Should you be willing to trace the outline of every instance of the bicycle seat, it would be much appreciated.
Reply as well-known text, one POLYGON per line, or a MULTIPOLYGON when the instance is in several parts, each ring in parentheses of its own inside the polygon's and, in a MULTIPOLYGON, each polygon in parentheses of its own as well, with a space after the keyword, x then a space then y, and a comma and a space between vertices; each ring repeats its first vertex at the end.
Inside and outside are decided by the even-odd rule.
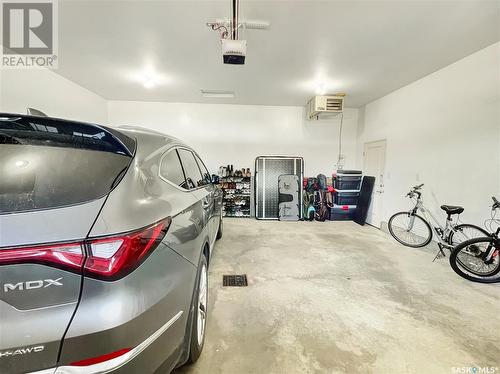
POLYGON ((464 210, 464 208, 459 206, 443 205, 441 207, 442 211, 443 209, 448 215, 461 214, 464 210))

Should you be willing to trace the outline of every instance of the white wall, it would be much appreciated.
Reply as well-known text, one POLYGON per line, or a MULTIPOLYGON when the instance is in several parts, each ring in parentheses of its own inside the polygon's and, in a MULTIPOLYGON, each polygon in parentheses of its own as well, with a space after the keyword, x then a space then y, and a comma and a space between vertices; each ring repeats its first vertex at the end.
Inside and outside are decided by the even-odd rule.
MULTIPOLYGON (((321 173, 328 175, 335 169, 338 153, 338 133, 340 118, 326 120, 312 121, 305 120, 304 108, 300 107, 205 104, 136 102, 111 101, 108 105, 108 117, 111 125, 138 125, 158 130, 182 139, 197 150, 202 155, 211 171, 215 172, 220 165, 231 163, 236 167, 250 167, 253 172, 255 158, 260 155, 283 155, 304 157, 306 175, 312 176, 321 173)), ((343 130, 343 153, 345 157, 345 167, 355 167, 356 156, 357 109, 347 109, 344 115, 343 130)))
POLYGON ((360 113, 360 123, 358 129, 358 166, 362 167, 362 150, 365 142, 386 139, 387 144, 384 207, 383 218, 387 221, 391 214, 408 206, 403 196, 410 187, 418 183, 425 183, 424 196, 429 208, 443 203, 464 205, 465 209, 462 220, 481 224, 489 215, 492 194, 500 197, 500 95, 499 91, 500 43, 496 43, 367 105, 360 113))
POLYGON ((107 123, 107 103, 105 99, 75 83, 49 70, 41 69, 13 69, 9 70, 0 70, 0 112, 25 113, 28 106, 40 110, 51 116, 91 122, 107 123))

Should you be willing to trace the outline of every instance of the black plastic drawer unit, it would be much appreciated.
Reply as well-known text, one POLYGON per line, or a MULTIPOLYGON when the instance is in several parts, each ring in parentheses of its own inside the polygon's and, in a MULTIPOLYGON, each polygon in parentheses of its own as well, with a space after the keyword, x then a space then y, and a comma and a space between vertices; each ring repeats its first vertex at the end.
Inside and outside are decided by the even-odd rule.
POLYGON ((337 205, 357 205, 358 200, 359 196, 359 191, 335 191, 334 196, 334 203, 337 205))
POLYGON ((333 187, 338 190, 359 190, 361 186, 362 179, 362 175, 361 171, 346 171, 342 173, 338 173, 333 175, 333 187))

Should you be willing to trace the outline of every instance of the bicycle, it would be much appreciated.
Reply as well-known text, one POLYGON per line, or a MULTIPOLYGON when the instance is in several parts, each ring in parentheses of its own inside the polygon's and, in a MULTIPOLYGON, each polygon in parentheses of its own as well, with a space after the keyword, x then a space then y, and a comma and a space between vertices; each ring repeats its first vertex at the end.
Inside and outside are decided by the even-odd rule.
POLYGON ((500 207, 500 202, 494 197, 492 197, 493 201, 491 220, 485 221, 485 226, 490 221, 489 227, 491 232, 488 236, 470 239, 459 244, 452 250, 449 261, 452 268, 458 275, 468 280, 481 283, 493 283, 500 282, 500 277, 495 277, 500 271, 500 225, 493 233, 493 223, 500 224, 500 220, 495 219, 496 214, 500 207))
POLYGON ((465 209, 459 206, 443 205, 440 208, 446 212, 447 216, 445 226, 441 225, 431 212, 424 205, 421 190, 424 184, 412 187, 406 196, 413 200, 416 196, 415 206, 409 211, 395 213, 389 220, 388 227, 391 234, 398 242, 408 247, 417 248, 423 247, 429 244, 433 237, 433 232, 436 236, 439 250, 433 261, 435 261, 440 255, 446 256, 443 250, 445 248, 451 250, 457 245, 466 240, 474 238, 488 236, 488 232, 482 228, 478 226, 470 224, 457 224, 458 220, 454 222, 452 216, 461 214, 465 209), (423 217, 417 213, 422 213, 423 217))

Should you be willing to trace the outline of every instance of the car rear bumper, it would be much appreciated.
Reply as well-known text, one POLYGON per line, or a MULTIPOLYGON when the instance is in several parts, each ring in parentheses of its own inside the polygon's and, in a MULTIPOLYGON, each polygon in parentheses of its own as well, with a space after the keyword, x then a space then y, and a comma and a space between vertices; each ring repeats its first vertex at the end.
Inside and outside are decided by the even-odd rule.
POLYGON ((83 366, 59 366, 61 367, 47 369, 30 373, 28 374, 86 374, 109 373, 124 367, 138 356, 172 326, 182 315, 184 311, 179 311, 178 313, 145 340, 137 346, 129 351, 117 357, 96 364, 83 366))

